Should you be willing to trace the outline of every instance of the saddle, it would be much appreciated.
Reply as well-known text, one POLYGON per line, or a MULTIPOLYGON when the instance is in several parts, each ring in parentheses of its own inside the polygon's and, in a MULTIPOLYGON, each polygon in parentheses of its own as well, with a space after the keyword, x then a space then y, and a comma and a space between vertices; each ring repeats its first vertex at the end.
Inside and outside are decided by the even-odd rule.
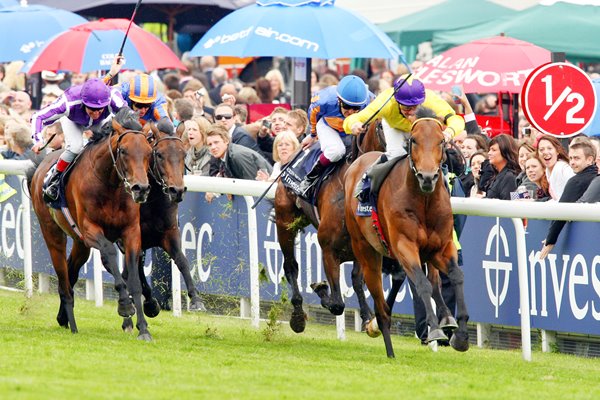
POLYGON ((402 160, 407 158, 408 154, 406 154, 392 159, 380 164, 372 165, 367 171, 365 175, 365 179, 361 179, 357 184, 356 191, 359 202, 357 209, 357 216, 371 216, 373 210, 376 211, 376 207, 379 191, 383 183, 395 165, 402 160))
MULTIPOLYGON (((59 195, 56 201, 49 201, 47 204, 52 208, 59 210, 67 206, 66 196, 65 191, 66 185, 71 172, 77 163, 80 158, 82 151, 68 166, 61 176, 59 180, 59 195)), ((58 157, 52 166, 48 171, 44 179, 43 188, 41 189, 46 189, 50 180, 51 175, 54 173, 58 161, 58 157)))

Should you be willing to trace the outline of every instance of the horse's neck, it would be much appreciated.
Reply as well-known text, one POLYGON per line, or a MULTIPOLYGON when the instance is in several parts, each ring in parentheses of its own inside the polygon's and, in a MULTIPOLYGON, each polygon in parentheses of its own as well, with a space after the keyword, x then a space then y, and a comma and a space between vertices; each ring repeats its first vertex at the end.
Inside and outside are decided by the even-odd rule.
POLYGON ((94 148, 89 149, 90 151, 89 159, 91 160, 91 168, 93 168, 97 177, 108 186, 118 186, 121 182, 116 170, 112 155, 114 154, 114 157, 117 157, 116 152, 111 143, 110 149, 108 142, 111 139, 109 138, 95 145, 94 148))

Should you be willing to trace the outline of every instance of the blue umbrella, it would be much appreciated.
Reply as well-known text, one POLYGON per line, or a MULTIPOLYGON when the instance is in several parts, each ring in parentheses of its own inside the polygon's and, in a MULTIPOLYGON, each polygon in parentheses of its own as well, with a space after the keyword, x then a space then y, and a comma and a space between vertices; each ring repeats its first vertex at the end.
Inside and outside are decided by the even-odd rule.
POLYGON ((63 10, 40 5, 30 5, 26 6, 16 6, 4 8, 0 8, 0 36, 2 40, 0 46, 0 62, 6 62, 20 60, 27 60, 35 50, 44 45, 45 41, 73 26, 88 22, 83 18, 76 14, 63 10))
POLYGON ((20 3, 16 0, 0 0, 0 8, 4 8, 14 6, 20 5, 18 4, 20 3))
POLYGON ((332 59, 341 57, 404 59, 402 52, 385 33, 358 14, 334 5, 334 0, 259 0, 256 4, 239 9, 229 14, 212 27, 191 50, 190 56, 215 55, 238 56, 273 56, 332 59))

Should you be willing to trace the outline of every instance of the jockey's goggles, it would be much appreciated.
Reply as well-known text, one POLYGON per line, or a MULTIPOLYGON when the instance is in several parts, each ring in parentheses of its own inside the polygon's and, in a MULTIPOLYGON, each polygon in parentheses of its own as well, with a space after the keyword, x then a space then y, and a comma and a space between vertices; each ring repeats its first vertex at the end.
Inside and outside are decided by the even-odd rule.
POLYGON ((105 107, 95 108, 87 106, 84 106, 91 112, 99 112, 103 111, 105 107))
POLYGON ((151 103, 144 103, 132 102, 132 106, 133 106, 138 109, 147 109, 151 107, 151 103))
POLYGON ((349 105, 340 100, 339 101, 340 107, 344 109, 349 110, 360 111, 362 107, 363 106, 357 106, 349 105))
POLYGON ((405 111, 410 111, 415 110, 418 106, 419 105, 408 106, 400 104, 399 105, 400 109, 404 112, 405 111))

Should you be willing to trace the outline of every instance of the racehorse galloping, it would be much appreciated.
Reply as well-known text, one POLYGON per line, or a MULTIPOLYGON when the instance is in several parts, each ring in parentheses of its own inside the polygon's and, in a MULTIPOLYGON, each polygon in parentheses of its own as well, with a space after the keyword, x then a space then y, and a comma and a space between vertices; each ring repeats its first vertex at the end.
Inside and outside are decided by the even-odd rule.
POLYGON ((148 172, 151 149, 145 136, 139 130, 141 126, 130 109, 122 108, 113 120, 110 135, 85 147, 76 166, 72 169, 65 191, 68 209, 80 233, 78 234, 60 211, 48 207, 43 201, 42 186, 47 172, 61 152, 53 152, 39 166, 29 180, 33 206, 38 218, 43 236, 50 253, 53 265, 58 277, 61 303, 57 317, 59 325, 70 328, 73 333, 77 332, 73 309, 74 305, 73 286, 77 280, 80 268, 88 258, 92 247, 100 251, 102 263, 115 279, 115 289, 119 292, 118 313, 124 317, 129 317, 138 312, 139 339, 152 340, 142 311, 140 277, 138 273, 138 259, 141 251, 140 206, 147 198, 150 191, 148 172), (112 243, 119 239, 123 241, 125 252, 125 267, 128 272, 127 286, 118 270, 116 249, 112 243), (73 245, 68 261, 66 257, 67 234, 73 238, 73 245))
MULTIPOLYGON (((365 299, 362 275, 349 243, 350 239, 344 221, 344 213, 343 178, 349 163, 345 163, 324 181, 318 194, 317 205, 320 221, 311 220, 303 210, 313 206, 292 193, 280 181, 276 191, 275 200, 276 222, 279 242, 284 258, 284 270, 286 278, 292 290, 291 302, 294 308, 290 320, 290 327, 297 333, 304 331, 307 317, 302 307, 303 300, 297 282, 299 270, 294 254, 296 233, 311 223, 317 228, 317 237, 322 250, 324 265, 328 283, 331 287, 331 296, 328 292, 328 286, 325 282, 310 285, 321 299, 321 305, 335 315, 341 315, 345 307, 339 285, 339 276, 340 264, 347 261, 355 261, 352 276, 353 287, 360 305, 360 313, 364 324, 371 319, 371 313, 365 299), (297 202, 303 203, 302 208, 297 207, 297 202)), ((380 130, 381 124, 375 122, 370 125, 366 134, 356 138, 358 145, 353 150, 353 155, 372 150, 382 150, 384 146, 380 130)))
MULTIPOLYGON (((153 247, 160 247, 165 250, 174 261, 182 274, 188 290, 188 294, 191 300, 190 311, 206 311, 192 280, 189 263, 181 250, 181 236, 178 224, 178 203, 182 201, 186 189, 184 185, 185 161, 186 151, 182 140, 177 136, 173 135, 171 123, 161 120, 157 125, 151 124, 151 135, 149 139, 152 146, 152 154, 150 162, 150 181, 151 189, 148 201, 141 205, 140 214, 140 220, 142 236, 142 250, 144 251, 153 247)), ((139 272, 142 279, 142 292, 145 298, 144 305, 144 313, 149 317, 155 317, 161 311, 158 302, 152 296, 152 291, 143 274, 144 261, 142 256, 139 263, 139 272)), ((132 329, 132 322, 130 318, 125 318, 123 325, 124 330, 132 329)))
POLYGON ((442 318, 440 325, 431 305, 432 287, 420 267, 425 262, 448 275, 456 293, 458 326, 449 343, 457 350, 464 351, 468 350, 467 313, 463 290, 463 273, 457 263, 457 252, 453 239, 453 219, 449 194, 444 185, 440 167, 443 157, 445 143, 441 123, 426 113, 427 117, 418 118, 412 126, 407 159, 397 162, 380 188, 377 206, 383 240, 378 236, 370 217, 356 217, 357 201, 353 195, 354 189, 365 171, 377 157, 377 153, 363 155, 347 170, 345 183, 346 221, 352 241, 352 247, 363 269, 366 284, 374 300, 378 325, 383 335, 388 357, 394 357, 390 334, 391 319, 389 307, 386 303, 382 289, 381 264, 382 255, 397 258, 414 284, 425 305, 430 332, 427 341, 447 339, 440 327, 451 327, 454 323, 450 310, 445 306, 438 290, 434 290, 433 294, 442 318))

